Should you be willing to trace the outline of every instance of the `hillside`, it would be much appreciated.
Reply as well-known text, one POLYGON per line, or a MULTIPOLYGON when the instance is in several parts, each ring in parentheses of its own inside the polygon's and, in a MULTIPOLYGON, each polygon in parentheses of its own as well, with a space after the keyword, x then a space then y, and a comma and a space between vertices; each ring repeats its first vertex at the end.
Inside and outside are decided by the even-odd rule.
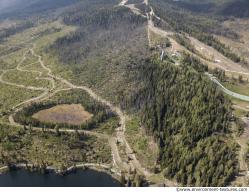
POLYGON ((231 16, 235 17, 244 18, 249 17, 249 2, 246 0, 205 0, 201 1, 191 0, 181 0, 179 1, 168 0, 164 1, 180 7, 184 9, 186 9, 193 12, 204 14, 215 14, 221 16, 227 16, 231 17, 231 16))
POLYGON ((249 22, 247 0, 206 0, 202 1, 192 0, 173 1, 169 0, 122 0, 57 0, 53 1, 45 0, 18 0, 9 2, 2 1, 0 30, 0 171, 20 166, 42 172, 46 172, 52 167, 55 171, 63 174, 79 168, 91 167, 103 170, 118 179, 123 186, 192 186, 207 187, 248 186, 246 174, 248 161, 246 157, 249 150, 246 138, 249 125, 245 120, 248 115, 249 97, 248 87, 249 59, 247 51, 249 29, 243 24, 249 22))

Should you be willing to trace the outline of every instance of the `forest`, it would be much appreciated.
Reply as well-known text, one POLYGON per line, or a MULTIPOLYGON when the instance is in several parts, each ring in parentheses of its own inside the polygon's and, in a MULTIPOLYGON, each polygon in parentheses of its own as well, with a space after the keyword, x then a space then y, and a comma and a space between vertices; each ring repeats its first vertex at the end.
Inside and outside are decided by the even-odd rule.
POLYGON ((225 5, 218 13, 225 16, 230 16, 242 18, 248 18, 249 16, 249 1, 247 0, 234 0, 236 1, 227 2, 225 5))
POLYGON ((128 99, 123 99, 123 107, 136 106, 141 118, 141 122, 145 128, 148 135, 153 135, 160 148, 160 155, 158 160, 165 176, 172 179, 173 178, 184 185, 191 186, 225 186, 234 179, 238 172, 238 166, 236 156, 237 145, 232 142, 230 143, 224 142, 229 132, 231 113, 231 104, 229 100, 224 97, 222 92, 202 73, 208 70, 205 65, 198 65, 202 63, 197 59, 187 54, 181 62, 181 67, 175 66, 171 63, 166 61, 162 63, 154 58, 147 60, 147 63, 139 67, 138 72, 137 81, 140 82, 137 93, 128 99))
POLYGON ((175 34, 173 37, 178 43, 186 48, 191 52, 196 54, 200 54, 191 43, 191 42, 186 35, 182 34, 175 34))
POLYGON ((214 15, 231 18, 232 17, 245 18, 249 16, 249 1, 247 0, 225 0, 221 1, 215 0, 207 0, 197 1, 193 0, 179 1, 166 0, 166 2, 174 5, 192 12, 200 13, 201 14, 214 15))
POLYGON ((54 44, 47 49, 47 53, 52 57, 56 56, 59 60, 59 65, 63 66, 65 70, 69 70, 73 72, 73 80, 75 84, 83 83, 88 86, 93 88, 102 93, 108 98, 112 98, 113 102, 117 102, 119 93, 129 94, 134 89, 136 89, 135 85, 131 78, 133 74, 129 73, 130 69, 143 63, 145 58, 150 54, 147 38, 147 23, 145 18, 133 14, 128 8, 122 7, 115 7, 115 1, 111 0, 106 1, 96 0, 96 4, 91 4, 89 1, 90 6, 88 6, 87 1, 81 6, 72 8, 63 14, 63 21, 69 25, 74 25, 78 27, 77 31, 56 40, 54 44))
MULTIPOLYGON (((236 155, 237 146, 232 142, 225 142, 226 139, 230 139, 229 133, 231 113, 231 103, 216 86, 203 73, 209 69, 201 63, 199 59, 187 54, 183 56, 180 66, 175 66, 169 58, 162 62, 155 58, 159 55, 150 53, 147 40, 146 19, 133 14, 126 8, 117 7, 109 8, 104 6, 101 0, 89 7, 85 12, 86 6, 74 7, 62 16, 65 24, 78 26, 77 31, 59 39, 46 51, 59 57, 61 65, 73 72, 73 81, 83 83, 95 89, 127 112, 140 114, 140 120, 147 134, 154 137, 160 148, 160 154, 158 158, 158 162, 165 177, 176 180, 183 185, 194 186, 224 186, 233 180, 238 173, 238 167, 236 155), (104 7, 100 11, 98 6, 104 7)), ((216 42, 208 36, 205 36, 215 21, 205 23, 203 20, 198 26, 192 24, 199 22, 182 19, 182 13, 171 15, 172 22, 168 24, 176 30, 199 35, 203 34, 207 41, 216 42)), ((165 18, 167 14, 159 5, 159 9, 152 1, 153 5, 160 17, 165 18)), ((106 2, 109 6, 114 2, 110 0, 106 2)), ((185 38, 182 43, 188 43, 185 38)), ((227 51, 224 47, 217 43, 223 49, 227 51)))
POLYGON ((90 130, 95 128, 101 123, 102 123, 115 116, 108 107, 104 106, 100 103, 90 98, 85 92, 79 91, 69 91, 71 92, 64 93, 56 96, 50 100, 45 102, 39 103, 35 103, 26 107, 20 111, 15 114, 14 118, 16 122, 18 122, 23 125, 28 127, 28 126, 48 128, 68 128, 83 129, 90 130), (64 104, 70 104, 73 103, 77 103, 83 105, 86 110, 94 115, 92 119, 78 126, 79 125, 60 124, 56 123, 42 122, 32 117, 33 115, 34 114, 42 110, 51 108, 57 105, 64 104))
POLYGON ((199 58, 196 57, 187 53, 183 53, 183 56, 181 60, 182 65, 183 65, 190 68, 191 69, 193 69, 200 73, 204 73, 209 71, 209 70, 208 66, 202 63, 199 58))
POLYGON ((0 42, 4 41, 7 38, 11 36, 21 32, 29 28, 33 27, 34 24, 30 21, 28 21, 20 23, 8 28, 0 30, 0 42))
POLYGON ((151 98, 146 102, 145 106, 142 110, 142 121, 147 129, 147 132, 154 135, 157 139, 161 148, 160 162, 167 177, 174 178, 179 182, 185 185, 204 186, 225 186, 236 174, 238 170, 235 151, 236 146, 233 144, 227 144, 217 135, 223 135, 229 131, 229 122, 231 114, 230 106, 230 102, 226 100, 216 86, 211 83, 200 74, 193 71, 189 68, 174 69, 171 65, 166 63, 154 70, 146 70, 149 78, 147 87, 148 93, 144 93, 151 98), (217 164, 218 169, 214 168, 217 164), (225 163, 229 161, 229 165, 225 163), (167 81, 162 80, 167 78, 167 81))

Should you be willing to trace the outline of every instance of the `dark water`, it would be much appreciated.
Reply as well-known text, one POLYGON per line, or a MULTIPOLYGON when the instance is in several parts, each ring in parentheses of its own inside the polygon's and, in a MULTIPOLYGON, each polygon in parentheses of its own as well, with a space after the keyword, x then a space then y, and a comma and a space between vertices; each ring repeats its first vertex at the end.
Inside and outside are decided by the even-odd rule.
POLYGON ((25 170, 12 171, 2 175, 0 175, 0 187, 119 187, 120 183, 109 175, 105 173, 88 169, 86 170, 79 170, 74 173, 69 174, 65 176, 59 176, 53 173, 46 174, 42 174, 35 172, 29 172, 25 170))

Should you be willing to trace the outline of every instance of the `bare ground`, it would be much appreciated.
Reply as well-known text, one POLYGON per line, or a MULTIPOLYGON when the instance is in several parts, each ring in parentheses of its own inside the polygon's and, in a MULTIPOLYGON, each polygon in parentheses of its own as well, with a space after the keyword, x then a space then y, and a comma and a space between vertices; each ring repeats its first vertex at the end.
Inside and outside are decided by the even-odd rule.
POLYGON ((58 105, 49 109, 39 111, 39 112, 33 115, 34 118, 39 120, 40 121, 44 122, 59 123, 64 123, 74 125, 80 125, 91 119, 93 115, 86 111, 85 110, 83 106, 79 104, 72 104, 68 105, 64 104, 65 105, 58 105))

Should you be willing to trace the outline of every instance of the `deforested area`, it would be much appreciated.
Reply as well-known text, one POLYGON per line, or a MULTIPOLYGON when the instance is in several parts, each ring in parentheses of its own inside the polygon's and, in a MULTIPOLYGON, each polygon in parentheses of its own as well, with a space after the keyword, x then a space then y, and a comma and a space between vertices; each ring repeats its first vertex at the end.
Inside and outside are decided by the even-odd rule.
POLYGON ((94 169, 99 177, 90 177, 91 183, 75 180, 75 186, 86 185, 98 186, 99 178, 106 174, 111 177, 110 186, 119 186, 138 187, 154 186, 175 187, 228 187, 248 186, 248 110, 249 103, 248 34, 248 19, 247 0, 206 0, 202 1, 188 0, 183 1, 161 0, 76 0, 46 1, 16 0, 15 3, 0 4, 0 32, 0 169, 1 177, 7 177, 6 171, 12 175, 14 169, 26 169, 31 175, 39 171, 45 178, 48 172, 54 172, 54 177, 69 176, 78 170, 94 169))

